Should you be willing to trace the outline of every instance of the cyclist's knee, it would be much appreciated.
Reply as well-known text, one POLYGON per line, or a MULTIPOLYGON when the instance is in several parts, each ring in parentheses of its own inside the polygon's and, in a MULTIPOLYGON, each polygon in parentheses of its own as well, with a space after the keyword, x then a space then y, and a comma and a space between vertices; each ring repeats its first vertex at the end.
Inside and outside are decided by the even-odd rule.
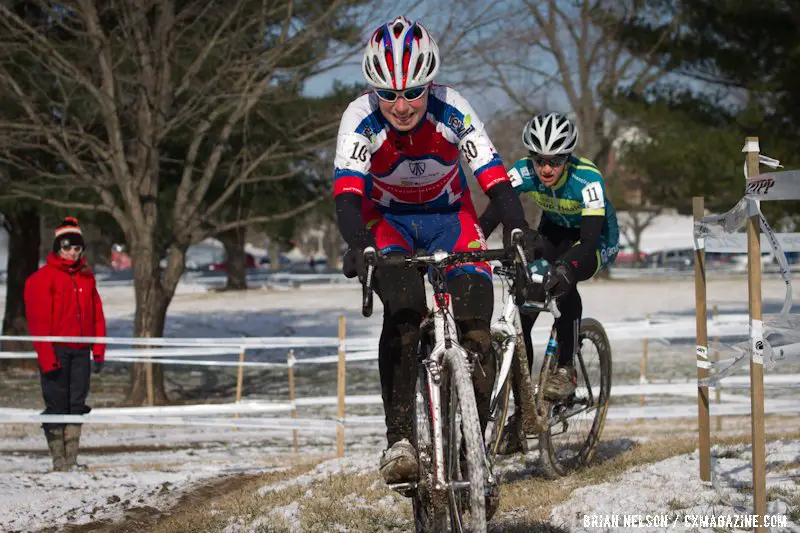
POLYGON ((448 280, 448 289, 451 294, 454 314, 457 320, 483 320, 488 324, 491 320, 494 300, 492 283, 490 279, 478 274, 464 274, 448 280))
POLYGON ((419 339, 421 321, 423 317, 422 313, 412 309, 402 309, 384 317, 383 336, 390 351, 394 353, 410 353, 416 351, 417 344, 419 339))
MULTIPOLYGON (((424 282, 418 269, 401 267, 385 267, 376 271, 375 289, 384 306, 384 315, 394 315, 406 311, 413 311, 422 317, 426 308, 425 289, 424 282)), ((402 255, 402 254, 395 253, 388 256, 402 255)))

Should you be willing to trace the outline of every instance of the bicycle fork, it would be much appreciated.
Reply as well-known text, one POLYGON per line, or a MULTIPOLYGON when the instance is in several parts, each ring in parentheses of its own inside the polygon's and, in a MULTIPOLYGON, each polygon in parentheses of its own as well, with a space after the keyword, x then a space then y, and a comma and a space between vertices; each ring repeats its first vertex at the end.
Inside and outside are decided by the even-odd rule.
MULTIPOLYGON (((437 311, 434 314, 434 337, 436 341, 427 361, 426 366, 428 389, 430 401, 433 447, 433 491, 443 495, 448 488, 446 481, 444 441, 441 385, 442 377, 441 367, 445 364, 444 358, 447 352, 455 352, 458 357, 468 358, 466 351, 451 337, 456 333, 455 324, 452 314, 445 312, 447 308, 438 307, 441 302, 437 302, 437 311)), ((450 421, 451 425, 456 421, 450 421)))

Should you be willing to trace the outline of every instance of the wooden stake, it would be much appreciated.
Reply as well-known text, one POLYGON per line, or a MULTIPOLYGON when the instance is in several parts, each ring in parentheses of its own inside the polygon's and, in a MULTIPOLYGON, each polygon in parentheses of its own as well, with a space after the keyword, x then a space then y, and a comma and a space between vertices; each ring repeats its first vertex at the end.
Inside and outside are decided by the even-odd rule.
MULTIPOLYGON (((748 294, 750 321, 751 350, 750 373, 752 450, 754 514, 764 517, 766 510, 766 490, 764 408, 762 317, 761 271, 760 216, 755 210, 747 214, 753 214, 748 218, 747 229, 748 255, 748 294)), ((759 173, 759 150, 757 137, 747 137, 745 149, 747 174, 751 178, 755 178, 759 173)), ((756 527, 755 532, 766 532, 766 527, 756 527)))
POLYGON ((236 399, 236 402, 240 402, 242 397, 243 379, 243 372, 244 368, 242 364, 245 360, 245 349, 246 348, 242 347, 239 356, 239 361, 240 365, 238 366, 237 373, 236 399))
MULTIPOLYGON (((647 336, 643 340, 642 355, 640 367, 640 384, 645 384, 648 382, 647 373, 648 344, 649 342, 647 336)), ((644 405, 646 402, 646 395, 640 395, 640 405, 644 405)), ((648 313, 646 316, 646 320, 649 325, 650 316, 648 313)))
MULTIPOLYGON (((709 364, 707 356, 707 307, 706 284, 705 253, 703 244, 696 241, 694 263, 695 293, 696 319, 696 344, 697 378, 699 380, 709 377, 709 364)), ((711 481, 709 405, 707 386, 698 386, 698 394, 697 398, 698 406, 699 457, 700 477, 702 481, 711 481)), ((704 216, 704 197, 694 197, 692 204, 694 220, 699 221, 704 216)))
MULTIPOLYGON (((242 397, 243 379, 243 372, 244 368, 242 364, 245 360, 245 352, 246 348, 242 345, 239 357, 239 365, 237 369, 236 399, 236 402, 239 403, 242 397)), ((235 418, 239 418, 239 413, 235 413, 235 418)))
MULTIPOLYGON (((294 406, 295 396, 295 383, 294 368, 295 358, 293 349, 290 349, 287 356, 288 375, 289 385, 289 400, 294 406)), ((293 431, 293 453, 297 455, 299 446, 299 431, 295 428, 293 431)), ((293 406, 291 412, 291 417, 296 420, 297 417, 297 409, 293 406)))
MULTIPOLYGON (((715 388, 715 404, 721 404, 721 382, 718 382, 715 388)), ((715 416, 716 424, 716 431, 722 431, 722 416, 715 416)), ((719 314, 718 307, 715 303, 712 309, 712 319, 716 320, 719 314)), ((712 360, 718 363, 719 359, 719 351, 715 348, 713 353, 712 360)), ((720 340, 718 335, 714 337, 714 344, 719 346, 720 340)))
POLYGON ((344 431, 345 409, 346 376, 345 355, 345 347, 346 319, 344 315, 340 315, 339 320, 339 329, 338 336, 339 340, 338 363, 338 373, 337 377, 338 387, 338 404, 337 415, 339 422, 337 429, 337 456, 341 458, 344 454, 344 431))

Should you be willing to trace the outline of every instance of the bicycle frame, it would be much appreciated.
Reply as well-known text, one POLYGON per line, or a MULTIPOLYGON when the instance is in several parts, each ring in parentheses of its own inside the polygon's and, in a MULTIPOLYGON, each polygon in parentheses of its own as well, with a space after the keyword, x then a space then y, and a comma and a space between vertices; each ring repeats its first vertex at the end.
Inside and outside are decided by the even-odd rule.
MULTIPOLYGON (((495 425, 503 424, 506 420, 498 420, 497 413, 500 391, 509 382, 513 367, 518 338, 517 320, 520 312, 514 293, 514 286, 509 283, 503 313, 490 325, 493 338, 502 338, 501 351, 496 355, 500 358, 500 368, 494 384, 490 401, 489 423, 486 434, 491 435, 495 430, 495 425)), ((529 372, 520 372, 518 387, 517 391, 522 397, 514 400, 521 403, 522 425, 526 433, 542 433, 550 422, 546 414, 548 410, 543 394, 544 381, 552 358, 555 354, 556 340, 555 327, 552 327, 548 343, 548 348, 543 358, 537 388, 531 382, 529 372)), ((543 302, 526 302, 527 309, 531 311, 551 313, 556 319, 561 316, 555 300, 546 294, 543 302)), ((494 269, 498 275, 513 280, 517 279, 506 268, 494 269)), ((530 273, 526 278, 528 282, 543 283, 543 276, 530 273)))
MULTIPOLYGON (((503 313, 491 326, 492 333, 498 333, 503 336, 503 346, 501 354, 501 366, 493 388, 490 404, 490 413, 495 411, 497 396, 501 387, 506 381, 510 373, 517 341, 517 320, 519 313, 519 308, 513 298, 509 297, 505 301, 503 313)), ((556 302, 547 296, 542 304, 533 308, 538 311, 549 312, 557 319, 560 315, 556 302)), ((531 274, 531 281, 535 283, 542 283, 541 275, 531 274)), ((496 268, 496 272, 503 272, 496 268)))

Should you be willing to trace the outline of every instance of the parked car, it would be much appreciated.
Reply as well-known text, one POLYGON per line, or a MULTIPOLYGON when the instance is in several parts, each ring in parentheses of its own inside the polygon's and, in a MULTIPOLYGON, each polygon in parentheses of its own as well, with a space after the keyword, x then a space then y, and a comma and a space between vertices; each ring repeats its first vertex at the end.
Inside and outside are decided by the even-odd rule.
MULTIPOLYGON (((226 270, 227 266, 227 259, 220 262, 210 263, 207 267, 209 271, 226 270)), ((246 253, 245 256, 245 265, 246 269, 255 268, 257 267, 257 263, 254 256, 246 253)))
POLYGON ((669 249, 656 251, 649 254, 647 258, 647 266, 651 268, 673 268, 681 270, 687 269, 692 267, 694 263, 694 250, 691 248, 683 248, 679 249, 669 249))
POLYGON ((640 263, 645 263, 648 255, 644 252, 640 251, 635 255, 633 247, 628 246, 620 248, 614 263, 618 265, 623 264, 632 264, 636 262, 636 258, 637 256, 640 263))

